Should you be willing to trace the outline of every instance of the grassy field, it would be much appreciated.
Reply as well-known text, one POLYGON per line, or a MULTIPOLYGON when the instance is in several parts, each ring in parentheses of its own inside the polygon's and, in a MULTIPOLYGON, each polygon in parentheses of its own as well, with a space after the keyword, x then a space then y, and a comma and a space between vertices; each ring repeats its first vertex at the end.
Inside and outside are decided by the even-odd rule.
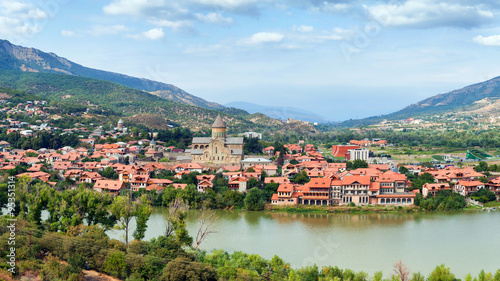
POLYGON ((491 201, 493 202, 489 202, 485 203, 485 207, 500 207, 500 202, 496 201, 491 201))

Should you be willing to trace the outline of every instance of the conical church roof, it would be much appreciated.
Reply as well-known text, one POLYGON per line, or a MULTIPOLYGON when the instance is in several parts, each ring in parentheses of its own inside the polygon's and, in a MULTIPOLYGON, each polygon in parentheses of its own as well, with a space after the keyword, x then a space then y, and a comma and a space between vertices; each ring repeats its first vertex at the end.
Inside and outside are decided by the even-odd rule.
POLYGON ((221 116, 219 115, 218 115, 215 121, 212 126, 212 128, 226 128, 226 125, 223 120, 221 116))

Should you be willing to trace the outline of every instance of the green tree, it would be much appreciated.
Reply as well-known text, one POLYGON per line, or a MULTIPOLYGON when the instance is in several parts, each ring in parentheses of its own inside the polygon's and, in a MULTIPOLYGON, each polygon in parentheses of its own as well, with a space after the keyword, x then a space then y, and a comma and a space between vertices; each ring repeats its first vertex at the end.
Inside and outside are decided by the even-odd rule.
POLYGON ((193 261, 193 260, 186 257, 179 257, 168 263, 164 269, 160 280, 165 281, 181 281, 188 280, 211 281, 217 281, 217 274, 214 268, 208 265, 193 261))
POLYGON ((110 207, 110 211, 117 219, 119 223, 118 228, 125 230, 125 242, 128 247, 128 240, 129 226, 130 222, 135 215, 135 208, 134 203, 129 196, 117 196, 114 200, 110 207))
POLYGON ((346 164, 346 168, 349 170, 354 170, 360 168, 368 168, 369 166, 367 162, 363 160, 359 159, 357 159, 353 161, 347 161, 346 164))
POLYGON ((118 251, 114 250, 116 251, 111 251, 106 258, 103 264, 103 268, 105 272, 113 276, 120 278, 125 278, 127 275, 127 265, 125 262, 125 253, 118 251))
POLYGON ((441 264, 434 269, 429 276, 427 280, 430 281, 454 281, 455 279, 455 275, 450 272, 450 268, 445 266, 444 264, 441 264))
POLYGON ((102 177, 115 180, 116 179, 118 179, 118 175, 116 171, 111 167, 110 166, 101 171, 100 173, 102 177))
POLYGON ((141 240, 144 238, 147 227, 147 221, 149 220, 152 210, 149 200, 148 201, 146 194, 142 195, 139 201, 135 207, 136 227, 135 232, 134 230, 133 237, 137 240, 141 240))
POLYGON ((264 208, 263 191, 257 188, 253 188, 249 190, 247 195, 244 200, 245 209, 253 211, 263 210, 264 208))

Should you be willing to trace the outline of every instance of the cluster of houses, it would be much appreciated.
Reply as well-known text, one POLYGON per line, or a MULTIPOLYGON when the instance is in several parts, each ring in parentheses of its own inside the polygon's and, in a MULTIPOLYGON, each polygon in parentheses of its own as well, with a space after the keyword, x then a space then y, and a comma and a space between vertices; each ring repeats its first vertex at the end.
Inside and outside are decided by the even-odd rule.
MULTIPOLYGON (((104 131, 100 128, 94 129, 88 138, 80 138, 81 148, 64 147, 56 151, 49 149, 31 150, 11 149, 8 142, 0 140, 0 170, 12 170, 22 163, 26 163, 29 167, 26 172, 18 175, 40 180, 55 185, 54 171, 58 178, 70 179, 79 183, 88 183, 96 190, 117 194, 129 188, 134 191, 145 190, 160 191, 171 184, 178 189, 184 189, 188 184, 175 183, 169 179, 159 179, 154 176, 164 170, 170 170, 176 179, 181 179, 184 175, 196 172, 197 190, 201 193, 213 188, 216 175, 203 172, 209 171, 222 173, 228 184, 229 189, 246 193, 249 180, 260 181, 262 176, 266 175, 264 184, 275 183, 279 185, 277 192, 272 197, 271 203, 275 205, 406 205, 413 204, 418 190, 408 191, 411 185, 406 176, 397 172, 392 164, 372 164, 368 167, 347 171, 345 163, 328 163, 312 144, 288 144, 284 146, 288 151, 283 157, 285 164, 281 168, 281 175, 276 164, 268 158, 277 157, 279 153, 272 146, 264 148, 262 152, 266 157, 243 157, 243 139, 226 137, 226 126, 219 115, 213 126, 212 138, 193 138, 193 144, 184 156, 184 151, 176 151, 175 147, 164 147, 161 142, 147 139, 109 144, 98 144, 97 140, 129 134, 121 120, 112 131, 104 131), (117 180, 103 177, 101 171, 110 167, 118 176, 117 180), (183 161, 161 162, 171 151, 181 154, 171 160, 182 158, 183 161), (299 184, 290 181, 301 174, 307 177, 308 183, 299 184), (145 157, 138 157, 142 150, 145 157)), ((471 168, 462 169, 451 167, 444 169, 431 169, 415 166, 404 166, 414 174, 429 172, 437 182, 425 184, 421 191, 423 196, 433 195, 442 190, 452 190, 466 196, 482 188, 488 187, 500 197, 500 178, 490 178, 487 184, 478 180, 485 175, 476 172, 471 168)), ((388 143, 383 140, 353 140, 350 145, 332 146, 332 155, 350 160, 360 159, 365 160, 368 156, 365 147, 372 145, 384 146, 388 143)), ((27 102, 9 110, 28 112, 32 114, 44 114, 36 104, 27 102)), ((9 129, 20 128, 27 125, 14 120, 9 120, 9 129)), ((50 126, 42 124, 32 130, 51 130, 50 126)), ((65 130, 69 133, 80 130, 90 131, 84 127, 65 130)))
POLYGON ((374 146, 378 146, 383 147, 388 145, 387 141, 382 139, 380 139, 376 138, 378 139, 374 139, 370 140, 369 139, 357 140, 351 140, 350 143, 352 145, 356 145, 362 147, 374 146))
POLYGON ((461 168, 450 166, 443 169, 427 168, 419 166, 413 166, 405 166, 411 173, 420 174, 427 172, 433 176, 436 182, 434 183, 427 183, 422 186, 422 195, 425 197, 430 194, 435 196, 439 191, 450 190, 467 197, 481 189, 486 188, 494 192, 498 199, 500 199, 500 177, 490 177, 486 183, 479 180, 486 177, 484 174, 477 172, 471 167, 461 168))
MULTIPOLYGON (((411 184, 407 179, 405 175, 397 173, 391 170, 389 165, 376 164, 372 165, 368 168, 363 168, 347 171, 345 163, 307 163, 307 165, 296 165, 293 167, 290 165, 285 165, 283 169, 288 175, 305 171, 310 179, 309 183, 301 184, 295 184, 290 182, 290 178, 285 176, 275 181, 280 184, 277 192, 272 197, 271 203, 277 205, 296 205, 300 204, 309 205, 347 205, 352 203, 358 205, 398 205, 413 204, 418 191, 410 192, 406 190, 411 184)), ((265 179, 272 181, 274 178, 265 179)))

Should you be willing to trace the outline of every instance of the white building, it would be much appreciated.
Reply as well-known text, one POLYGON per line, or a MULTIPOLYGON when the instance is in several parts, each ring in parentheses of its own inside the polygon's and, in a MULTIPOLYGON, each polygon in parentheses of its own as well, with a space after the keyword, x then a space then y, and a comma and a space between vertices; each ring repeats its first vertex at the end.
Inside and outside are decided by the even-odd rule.
POLYGON ((369 155, 369 150, 365 149, 358 148, 356 149, 352 149, 348 150, 346 157, 348 160, 352 161, 360 159, 361 160, 368 161, 369 155))

